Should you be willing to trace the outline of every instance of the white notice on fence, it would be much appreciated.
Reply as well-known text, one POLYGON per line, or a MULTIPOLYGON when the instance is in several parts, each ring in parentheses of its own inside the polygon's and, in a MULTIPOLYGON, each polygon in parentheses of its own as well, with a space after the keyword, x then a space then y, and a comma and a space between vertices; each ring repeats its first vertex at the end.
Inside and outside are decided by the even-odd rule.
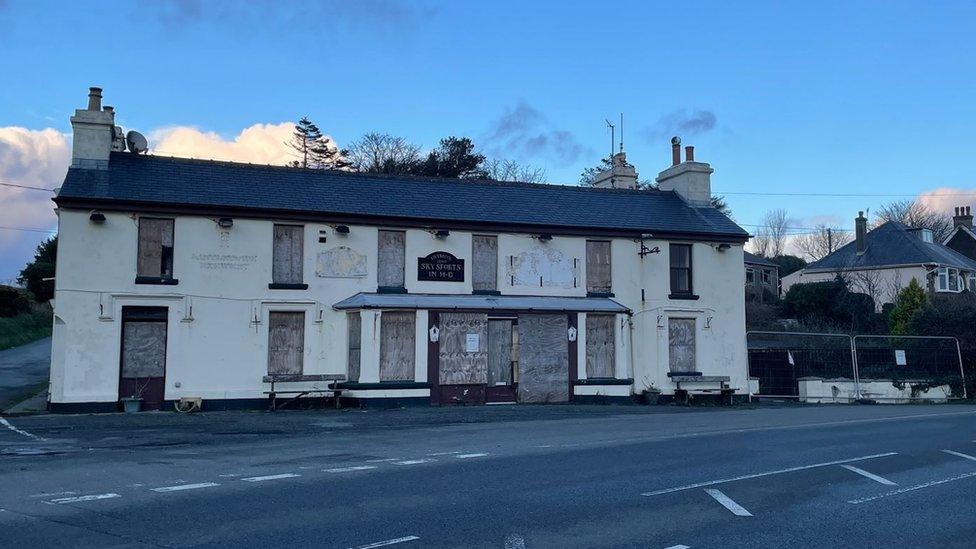
POLYGON ((475 353, 479 351, 480 341, 480 335, 477 333, 466 333, 466 339, 465 352, 470 353, 475 353))
POLYGON ((906 366, 907 364, 906 354, 905 350, 895 350, 896 365, 901 366, 906 366))

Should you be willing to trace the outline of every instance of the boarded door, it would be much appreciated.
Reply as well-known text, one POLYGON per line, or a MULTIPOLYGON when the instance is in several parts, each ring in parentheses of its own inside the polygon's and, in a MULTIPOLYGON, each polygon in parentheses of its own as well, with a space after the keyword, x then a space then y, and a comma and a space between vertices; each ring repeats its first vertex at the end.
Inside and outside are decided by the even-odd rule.
POLYGON ((283 225, 274 225, 273 254, 273 282, 277 284, 301 284, 303 280, 303 236, 304 230, 303 226, 283 225))
POLYGON ((610 241, 586 241, 586 271, 587 293, 608 294, 611 292, 611 259, 610 257, 611 245, 610 241))
POLYGON ((669 330, 669 366, 671 372, 696 372, 696 353, 695 330, 696 322, 694 318, 670 318, 668 322, 669 330))
POLYGON ((269 312, 269 355, 268 370, 269 374, 303 374, 304 338, 305 312, 269 312))
POLYGON ((586 374, 588 378, 613 378, 615 358, 614 315, 596 315, 588 314, 585 322, 586 336, 586 374))
POLYGON ((519 365, 518 398, 520 402, 531 403, 564 402, 569 400, 569 362, 567 333, 568 329, 567 315, 519 314, 518 324, 519 344, 519 365))
POLYGON ((347 313, 348 333, 348 352, 347 379, 354 382, 359 381, 361 362, 361 315, 359 311, 351 313, 347 313))
POLYGON ((483 292, 497 291, 497 236, 473 235, 472 240, 473 244, 472 261, 472 274, 473 290, 483 292))
POLYGON ((416 322, 414 312, 383 311, 381 315, 380 370, 380 381, 414 381, 415 365, 415 344, 416 322))
POLYGON ((488 323, 488 381, 486 389, 486 401, 491 402, 514 402, 516 398, 515 386, 518 361, 517 338, 517 326, 513 319, 490 319, 488 323))
POLYGON ((379 230, 378 235, 378 286, 385 288, 404 288, 405 261, 405 233, 401 231, 395 231, 379 230))
POLYGON ((141 397, 143 410, 159 410, 164 400, 167 332, 167 309, 163 307, 122 307, 122 337, 119 394, 120 398, 141 397))
POLYGON ((487 383, 488 358, 488 323, 486 314, 478 313, 443 313, 440 315, 439 380, 440 385, 467 385, 487 383))

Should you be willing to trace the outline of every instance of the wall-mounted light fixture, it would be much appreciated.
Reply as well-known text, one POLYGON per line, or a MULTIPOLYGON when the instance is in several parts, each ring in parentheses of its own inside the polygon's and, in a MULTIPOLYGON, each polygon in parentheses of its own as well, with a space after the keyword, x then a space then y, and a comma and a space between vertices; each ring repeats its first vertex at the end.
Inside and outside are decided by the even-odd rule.
POLYGON ((731 245, 728 243, 722 243, 718 245, 716 249, 720 252, 724 252, 730 249, 731 245))
POLYGON ((436 238, 443 239, 449 236, 450 235, 450 231, 445 229, 441 229, 433 233, 436 238))
POLYGON ((545 242, 551 241, 553 237, 552 234, 547 233, 543 233, 538 236, 538 240, 545 242))
POLYGON ((335 232, 340 235, 347 235, 351 232, 349 226, 345 225, 335 225, 334 228, 335 232))
POLYGON ((97 224, 101 224, 105 222, 106 218, 104 214, 98 211, 92 211, 89 217, 90 221, 97 224))
POLYGON ((233 225, 233 219, 228 217, 222 217, 217 220, 217 225, 221 228, 226 229, 230 229, 233 225))

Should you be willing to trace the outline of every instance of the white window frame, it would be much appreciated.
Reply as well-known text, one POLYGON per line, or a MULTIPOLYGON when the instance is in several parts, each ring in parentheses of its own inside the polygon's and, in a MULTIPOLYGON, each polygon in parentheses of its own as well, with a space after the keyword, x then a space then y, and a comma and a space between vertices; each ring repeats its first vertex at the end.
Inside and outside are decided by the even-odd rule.
POLYGON ((763 269, 761 272, 761 283, 765 285, 767 285, 771 284, 771 274, 769 270, 763 269))
POLYGON ((968 287, 969 291, 974 292, 976 292, 976 273, 969 273, 968 276, 968 287))
POLYGON ((747 268, 746 271, 746 275, 745 280, 746 284, 753 284, 755 281, 755 270, 751 268, 747 268))
POLYGON ((962 277, 958 269, 947 267, 939 267, 937 277, 936 288, 937 292, 948 293, 960 293, 966 289, 965 281, 962 277), (955 284, 955 288, 951 287, 955 284))

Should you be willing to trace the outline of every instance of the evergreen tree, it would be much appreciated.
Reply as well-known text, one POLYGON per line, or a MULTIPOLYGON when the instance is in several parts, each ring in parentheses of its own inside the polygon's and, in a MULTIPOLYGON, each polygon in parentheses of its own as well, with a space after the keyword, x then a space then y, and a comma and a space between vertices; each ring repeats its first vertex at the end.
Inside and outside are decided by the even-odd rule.
POLYGON ((353 165, 348 159, 349 151, 337 147, 330 138, 323 135, 318 127, 306 117, 302 117, 296 125, 292 138, 285 144, 297 152, 299 159, 294 161, 290 165, 295 167, 323 169, 346 169, 353 165))
POLYGON ((37 302, 45 302, 53 298, 54 283, 50 280, 46 281, 42 279, 54 277, 57 252, 57 236, 52 236, 37 246, 34 259, 21 271, 17 279, 18 283, 24 285, 34 296, 37 302))
POLYGON ((899 291, 893 308, 890 313, 890 317, 891 333, 895 335, 909 335, 912 317, 926 304, 926 292, 914 277, 907 286, 899 291))
POLYGON ((488 179, 488 174, 484 166, 486 159, 484 155, 475 151, 475 146, 470 138, 452 136, 441 140, 439 148, 432 151, 428 154, 427 158, 417 164, 414 170, 415 175, 451 178, 475 178, 488 179))

